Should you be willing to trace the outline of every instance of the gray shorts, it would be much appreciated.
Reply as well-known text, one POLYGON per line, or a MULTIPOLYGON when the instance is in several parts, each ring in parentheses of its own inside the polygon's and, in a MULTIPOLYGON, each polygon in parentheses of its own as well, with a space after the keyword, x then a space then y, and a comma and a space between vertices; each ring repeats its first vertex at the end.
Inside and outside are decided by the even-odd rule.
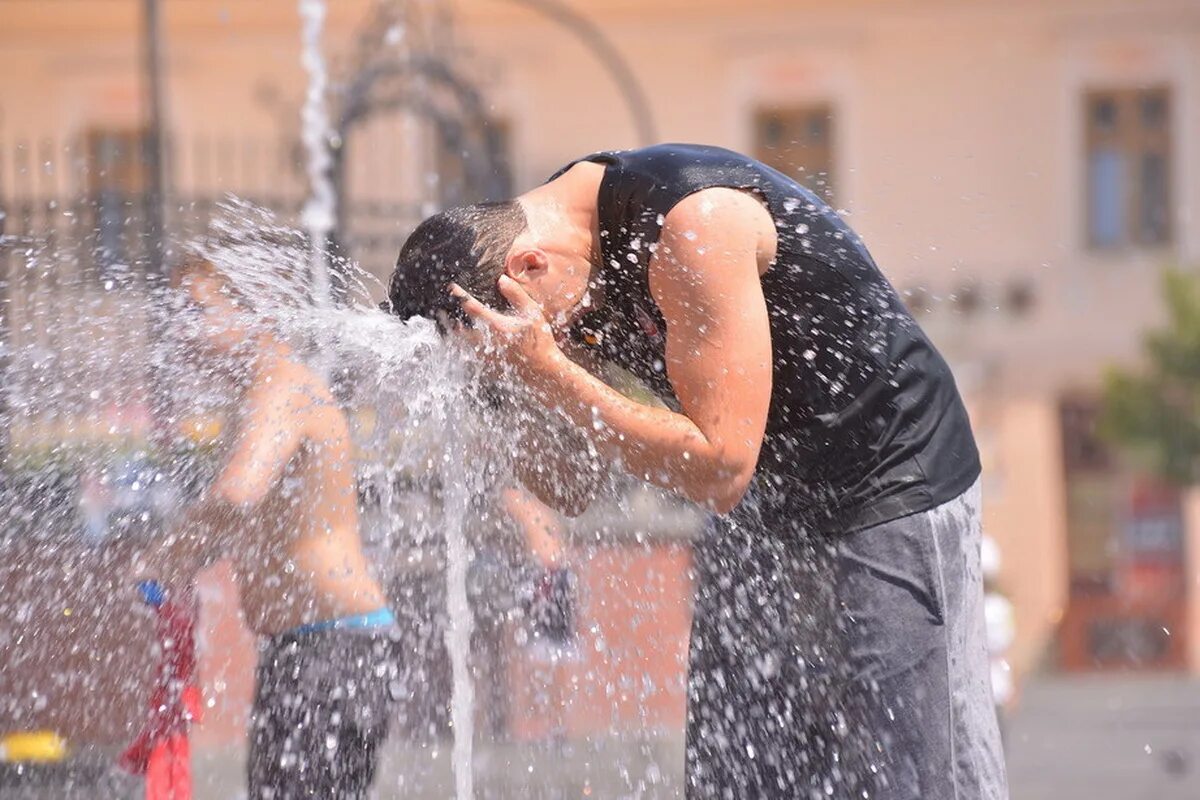
POLYGON ((843 536, 808 536, 779 509, 724 520, 697 554, 699 588, 690 659, 687 794, 689 798, 864 798, 898 800, 1003 800, 1009 795, 991 691, 982 606, 980 495, 978 483, 961 496, 937 508, 843 536))
POLYGON ((373 780, 379 747, 385 739, 394 713, 398 690, 398 638, 392 625, 369 628, 331 629, 284 633, 261 640, 250 732, 248 763, 248 795, 251 800, 292 800, 296 798, 366 799, 373 780))

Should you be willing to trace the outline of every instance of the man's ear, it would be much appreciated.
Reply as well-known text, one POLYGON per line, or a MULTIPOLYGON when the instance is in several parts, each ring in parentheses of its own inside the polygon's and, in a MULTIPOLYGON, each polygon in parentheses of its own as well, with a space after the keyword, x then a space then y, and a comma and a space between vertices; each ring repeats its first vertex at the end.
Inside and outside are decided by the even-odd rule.
POLYGON ((549 261, 545 252, 537 248, 514 248, 507 258, 505 265, 505 273, 511 278, 519 282, 526 282, 541 278, 547 273, 549 266, 549 261))

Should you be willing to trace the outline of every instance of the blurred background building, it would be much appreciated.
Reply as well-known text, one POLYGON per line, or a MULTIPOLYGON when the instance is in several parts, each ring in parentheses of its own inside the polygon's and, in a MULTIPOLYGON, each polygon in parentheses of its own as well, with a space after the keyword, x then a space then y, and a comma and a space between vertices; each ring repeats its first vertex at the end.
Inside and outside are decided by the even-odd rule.
MULTIPOLYGON (((1097 394, 1109 366, 1136 363, 1143 331, 1161 317, 1160 272, 1169 265, 1200 265, 1200 6, 1190 0, 844 0, 835 3, 804 0, 448 0, 332 1, 325 45, 331 59, 340 246, 382 279, 414 222, 440 206, 523 191, 584 152, 664 141, 707 142, 747 152, 799 178, 843 212, 954 366, 971 409, 985 464, 986 527, 1003 557, 996 583, 1014 604, 1015 638, 1008 657, 1019 689, 1028 674, 1122 671, 1200 674, 1200 507, 1189 492, 1131 468, 1096 435, 1097 394)), ((100 280, 115 265, 144 262, 156 180, 145 143, 162 141, 165 226, 174 237, 197 231, 216 200, 229 191, 294 215, 306 195, 297 121, 307 82, 298 59, 299 23, 294 3, 283 0, 161 0, 158 31, 146 30, 143 3, 132 0, 0 0, 0 209, 7 234, 54 232, 100 280), (159 38, 163 105, 157 127, 148 111, 145 41, 159 38)), ((19 294, 18 253, 0 254, 11 299, 19 294)), ((667 726, 682 718, 678 692, 661 718, 667 726)), ((686 576, 686 560, 672 555, 658 567, 686 576)), ((669 578, 663 590, 685 595, 688 581, 669 578)), ((30 328, 8 320, 8 336, 29 335, 30 328)), ((672 637, 685 634, 686 614, 673 622, 672 637)))

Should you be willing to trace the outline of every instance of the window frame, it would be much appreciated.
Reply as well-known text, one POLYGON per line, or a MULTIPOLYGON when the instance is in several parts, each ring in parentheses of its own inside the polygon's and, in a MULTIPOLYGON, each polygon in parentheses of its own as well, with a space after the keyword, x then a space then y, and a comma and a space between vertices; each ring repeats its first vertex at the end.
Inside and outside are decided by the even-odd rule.
POLYGON ((840 193, 837 171, 838 163, 838 127, 839 121, 836 104, 828 99, 791 103, 763 103, 754 108, 751 116, 752 154, 754 158, 776 169, 811 191, 833 208, 840 193), (763 134, 768 125, 784 120, 783 127, 785 131, 799 131, 815 119, 821 119, 823 128, 820 145, 808 142, 798 143, 795 138, 781 148, 768 143, 763 134), (794 160, 786 164, 776 153, 802 154, 806 149, 819 155, 808 164, 794 160))
POLYGON ((1174 218, 1176 188, 1173 174, 1176 161, 1172 131, 1177 105, 1172 83, 1161 81, 1142 85, 1086 87, 1081 94, 1082 138, 1082 238, 1085 249, 1094 254, 1117 254, 1141 251, 1161 251, 1173 249, 1177 243, 1178 227, 1174 218), (1122 171, 1119 197, 1121 226, 1118 239, 1110 244, 1096 237, 1094 206, 1093 155, 1105 148, 1118 152, 1122 171), (1147 236, 1152 227, 1145 224, 1146 203, 1142 194, 1143 160, 1148 155, 1158 155, 1164 161, 1161 234, 1158 238, 1147 236), (1112 130, 1102 130, 1095 121, 1094 112, 1099 100, 1110 99, 1116 107, 1116 120, 1112 130), (1147 127, 1141 118, 1145 100, 1160 97, 1165 105, 1161 124, 1154 128, 1147 127))

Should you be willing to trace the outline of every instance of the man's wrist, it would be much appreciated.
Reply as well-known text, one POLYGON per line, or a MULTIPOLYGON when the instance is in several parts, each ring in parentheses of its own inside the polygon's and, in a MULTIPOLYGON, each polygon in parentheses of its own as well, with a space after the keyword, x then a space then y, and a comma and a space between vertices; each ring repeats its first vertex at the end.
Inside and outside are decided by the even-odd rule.
POLYGON ((542 358, 528 362, 525 378, 527 382, 539 395, 547 392, 557 394, 557 390, 561 388, 562 379, 568 373, 571 368, 577 366, 556 346, 542 358))

